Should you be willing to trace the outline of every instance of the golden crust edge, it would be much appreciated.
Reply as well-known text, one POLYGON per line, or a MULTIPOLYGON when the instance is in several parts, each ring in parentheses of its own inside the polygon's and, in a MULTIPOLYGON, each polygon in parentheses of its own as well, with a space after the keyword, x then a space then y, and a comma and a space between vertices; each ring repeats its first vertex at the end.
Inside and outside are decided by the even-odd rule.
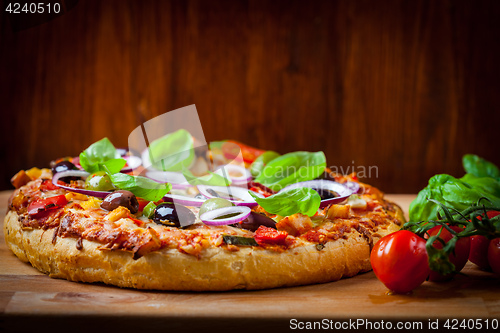
MULTIPOLYGON (((212 248, 203 252, 200 258, 185 254, 175 250, 163 250, 148 254, 134 261, 129 252, 98 250, 101 244, 83 239, 83 250, 78 250, 76 245, 77 239, 57 237, 55 244, 52 243, 54 231, 38 229, 22 230, 16 211, 10 211, 6 216, 4 222, 4 231, 6 242, 13 253, 22 261, 30 262, 32 266, 52 277, 82 282, 101 282, 121 287, 144 289, 190 291, 221 291, 237 289, 256 290, 331 282, 371 270, 370 259, 370 246, 365 237, 356 231, 352 231, 347 239, 341 239, 327 242, 322 250, 318 251, 314 244, 291 249, 281 252, 243 247, 238 252, 231 252, 221 248, 212 248)), ((396 224, 390 223, 386 229, 376 232, 380 237, 372 239, 374 243, 380 238, 399 229, 396 224)), ((400 208, 396 206, 397 215, 403 216, 400 208)))

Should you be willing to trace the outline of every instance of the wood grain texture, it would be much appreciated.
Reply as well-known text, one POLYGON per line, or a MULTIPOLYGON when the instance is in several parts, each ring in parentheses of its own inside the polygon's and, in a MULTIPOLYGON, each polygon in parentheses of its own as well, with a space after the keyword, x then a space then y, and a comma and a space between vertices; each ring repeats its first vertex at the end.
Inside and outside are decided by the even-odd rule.
POLYGON ((497 130, 500 119, 500 64, 500 2, 492 0, 391 1, 232 1, 101 1, 81 0, 65 14, 46 23, 14 32, 9 16, 1 15, 0 54, 0 159, 0 188, 8 189, 10 177, 20 169, 47 165, 49 161, 62 155, 76 155, 94 141, 106 136, 117 146, 126 146, 128 134, 145 120, 187 105, 196 104, 207 141, 233 138, 256 146, 284 153, 297 150, 324 150, 330 165, 346 171, 365 171, 366 181, 394 193, 416 192, 426 185, 427 179, 438 172, 462 176, 461 158, 464 153, 476 153, 500 165, 497 130))
MULTIPOLYGON (((380 283, 372 272, 330 283, 307 286, 259 291, 203 292, 162 292, 125 289, 99 284, 78 283, 51 278, 40 273, 29 265, 20 261, 10 252, 5 244, 2 227, 0 231, 0 330, 26 332, 42 327, 50 327, 51 332, 67 332, 70 326, 71 332, 106 331, 134 332, 156 328, 160 331, 193 332, 201 330, 211 332, 223 328, 240 332, 290 332, 290 319, 318 321, 324 319, 335 321, 365 319, 391 321, 419 321, 427 326, 429 319, 440 319, 441 327, 448 318, 498 319, 500 315, 500 286, 497 279, 490 273, 479 270, 469 262, 462 272, 466 274, 457 276, 451 281, 444 283, 427 282, 408 295, 389 295, 386 288, 380 283)), ((387 198, 397 203, 407 212, 409 203, 416 195, 388 195, 387 198)), ((5 215, 7 198, 13 191, 2 191, 0 195, 0 216, 5 215)))

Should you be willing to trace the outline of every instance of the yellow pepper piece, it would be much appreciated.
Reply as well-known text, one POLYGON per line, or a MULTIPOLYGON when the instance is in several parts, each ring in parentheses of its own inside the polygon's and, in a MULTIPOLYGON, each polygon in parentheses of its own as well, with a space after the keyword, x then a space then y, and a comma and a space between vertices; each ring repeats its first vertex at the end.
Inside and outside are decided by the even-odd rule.
POLYGON ((85 209, 90 209, 99 208, 102 201, 101 200, 94 197, 86 197, 89 199, 80 203, 80 206, 85 209))
POLYGON ((83 194, 73 192, 69 192, 65 194, 66 199, 69 201, 74 200, 86 201, 90 198, 88 196, 83 194))
POLYGON ((34 180, 40 177, 42 172, 42 170, 36 167, 34 167, 26 171, 26 174, 33 180, 34 180))

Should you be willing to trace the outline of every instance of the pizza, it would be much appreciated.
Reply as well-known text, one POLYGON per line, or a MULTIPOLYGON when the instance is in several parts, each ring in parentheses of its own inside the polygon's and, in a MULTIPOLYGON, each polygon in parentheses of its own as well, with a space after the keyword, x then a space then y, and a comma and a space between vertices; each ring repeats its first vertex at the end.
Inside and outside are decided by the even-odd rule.
POLYGON ((154 168, 156 159, 149 153, 149 162, 126 151, 118 152, 106 138, 92 145, 76 158, 69 157, 53 161, 50 168, 22 170, 11 179, 15 189, 8 203, 9 210, 4 221, 5 239, 11 251, 20 259, 52 277, 88 283, 100 282, 121 287, 162 290, 199 291, 250 290, 294 286, 330 282, 371 270, 369 258, 372 246, 382 237, 399 229, 404 222, 403 213, 397 205, 385 199, 381 191, 358 180, 355 174, 345 175, 334 173, 327 167, 322 153, 297 152, 282 155, 252 148, 232 141, 221 142, 219 155, 216 148, 190 154, 190 160, 182 166, 183 170, 154 168), (283 167, 295 165, 295 170, 283 172, 283 167), (206 170, 206 165, 214 165, 213 172, 206 170), (276 174, 279 165, 283 174, 276 174))

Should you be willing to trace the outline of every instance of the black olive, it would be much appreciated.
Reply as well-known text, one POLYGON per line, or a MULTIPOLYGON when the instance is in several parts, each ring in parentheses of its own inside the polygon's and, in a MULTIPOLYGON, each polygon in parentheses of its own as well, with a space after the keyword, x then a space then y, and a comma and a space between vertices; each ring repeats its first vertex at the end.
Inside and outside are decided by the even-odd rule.
POLYGON ((195 223, 196 218, 193 212, 183 205, 166 202, 162 203, 156 207, 155 212, 153 216, 153 221, 158 224, 163 225, 180 228, 188 226, 195 223))
MULTIPOLYGON (((68 161, 62 161, 52 166, 52 172, 54 176, 56 173, 71 170, 78 170, 78 168, 72 163, 68 161)), ((68 183, 73 180, 77 180, 81 178, 77 177, 74 177, 71 176, 67 177, 63 177, 58 180, 68 183)))
POLYGON ((272 219, 263 214, 258 213, 252 211, 250 215, 244 220, 240 222, 235 224, 234 226, 252 231, 256 231, 259 227, 259 226, 264 225, 264 226, 276 229, 276 222, 272 219))
POLYGON ((336 192, 325 189, 314 189, 320 196, 322 200, 328 199, 335 198, 339 196, 336 192))
POLYGON ((101 204, 101 208, 106 210, 111 211, 121 206, 126 207, 133 214, 137 212, 139 207, 139 204, 136 197, 132 192, 124 190, 120 190, 113 192, 106 196, 101 204))

